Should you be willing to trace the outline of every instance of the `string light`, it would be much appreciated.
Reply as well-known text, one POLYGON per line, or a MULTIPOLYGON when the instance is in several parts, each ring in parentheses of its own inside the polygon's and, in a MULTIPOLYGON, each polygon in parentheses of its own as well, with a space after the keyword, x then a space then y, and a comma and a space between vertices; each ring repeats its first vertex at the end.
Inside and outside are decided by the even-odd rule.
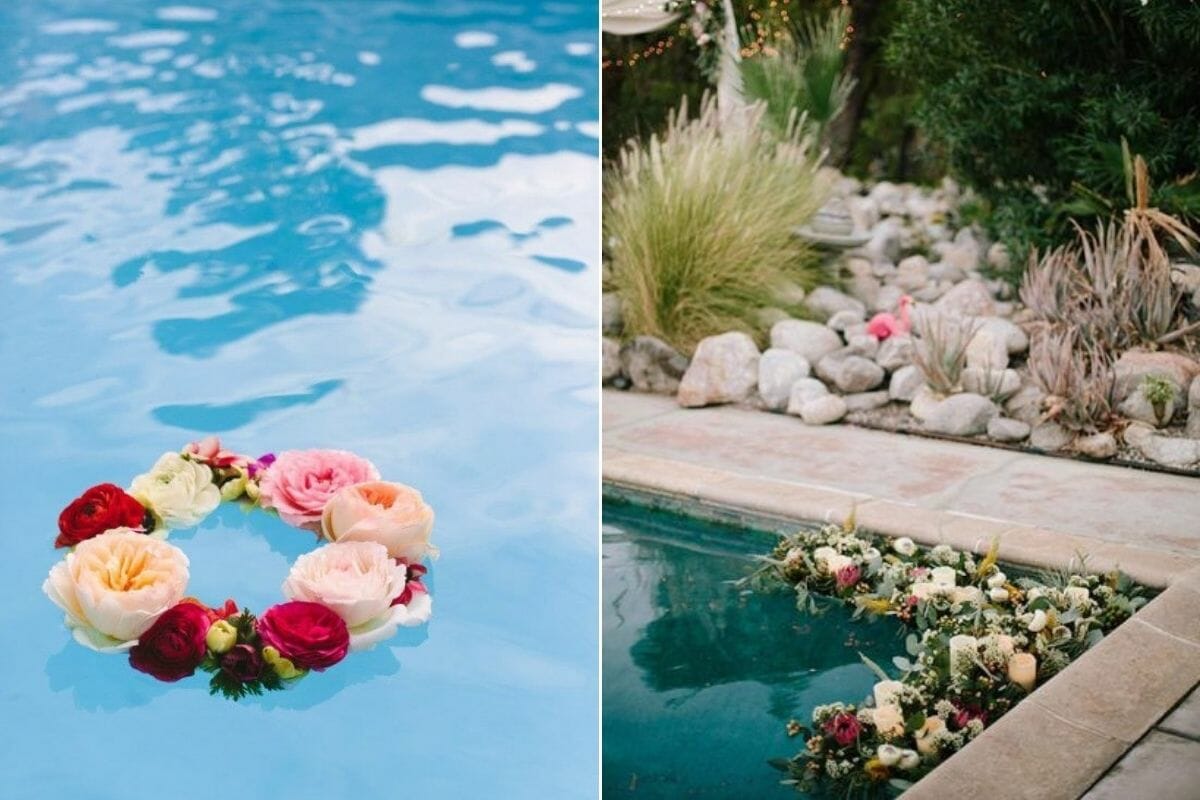
MULTIPOLYGON (((792 24, 792 16, 788 8, 794 0, 769 0, 766 16, 757 9, 752 9, 747 13, 751 21, 745 28, 754 38, 739 49, 742 58, 750 58, 760 54, 771 56, 779 53, 770 43, 785 38, 792 24)), ((617 68, 630 68, 664 54, 681 38, 686 38, 689 31, 687 22, 679 24, 677 32, 662 38, 639 51, 621 58, 605 59, 601 62, 602 69, 617 68)), ((663 10, 664 4, 658 0, 619 11, 616 16, 632 15, 642 10, 663 10)), ((839 48, 845 50, 852 40, 855 30, 853 24, 847 24, 839 48)), ((686 3, 680 3, 677 7, 703 5, 710 8, 721 0, 690 0, 686 3)), ((840 0, 840 4, 846 8, 850 5, 849 0, 840 0)))

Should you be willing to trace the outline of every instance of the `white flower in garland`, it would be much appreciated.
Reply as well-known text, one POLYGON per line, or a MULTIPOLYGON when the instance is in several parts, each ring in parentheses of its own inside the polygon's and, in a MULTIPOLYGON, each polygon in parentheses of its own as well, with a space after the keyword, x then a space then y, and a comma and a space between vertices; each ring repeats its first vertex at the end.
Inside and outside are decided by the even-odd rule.
POLYGON ((150 471, 133 478, 129 493, 149 509, 169 528, 185 528, 195 526, 221 503, 221 490, 214 484, 212 470, 208 465, 188 459, 177 453, 169 452, 161 456, 150 471))

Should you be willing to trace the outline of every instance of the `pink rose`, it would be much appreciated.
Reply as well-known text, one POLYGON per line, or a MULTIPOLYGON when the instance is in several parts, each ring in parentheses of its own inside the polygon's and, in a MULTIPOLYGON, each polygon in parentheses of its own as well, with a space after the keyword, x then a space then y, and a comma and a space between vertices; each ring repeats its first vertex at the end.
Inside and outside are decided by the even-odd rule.
POLYGON ((855 742, 863 729, 855 714, 847 712, 841 712, 832 717, 824 724, 823 729, 828 735, 832 736, 839 745, 845 747, 855 742))
POLYGON ((856 585, 860 579, 861 575, 861 570, 857 565, 851 564, 845 566, 838 570, 835 576, 836 584, 839 589, 843 589, 852 587, 856 585))
POLYGON ((275 509, 289 525, 316 529, 327 501, 341 488, 358 483, 379 480, 379 473, 372 463, 352 453, 338 450, 307 450, 282 452, 263 474, 260 485, 261 505, 275 509))

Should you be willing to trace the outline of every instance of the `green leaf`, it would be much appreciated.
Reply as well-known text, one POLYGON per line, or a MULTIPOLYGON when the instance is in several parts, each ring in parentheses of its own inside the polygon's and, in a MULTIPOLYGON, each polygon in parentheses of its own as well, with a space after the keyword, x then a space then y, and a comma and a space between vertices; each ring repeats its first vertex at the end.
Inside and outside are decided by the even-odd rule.
POLYGON ((895 656, 892 660, 894 665, 899 669, 905 672, 913 671, 914 665, 907 658, 900 656, 895 656))
POLYGON ((906 636, 905 644, 906 650, 909 655, 916 656, 920 654, 920 646, 918 637, 915 634, 911 633, 906 636))
POLYGON ((915 732, 921 729, 924 725, 926 721, 926 715, 922 712, 917 712, 906 719, 905 724, 906 730, 909 732, 915 732))
POLYGON ((876 663, 864 654, 859 651, 859 656, 863 663, 881 680, 891 680, 890 676, 876 663))

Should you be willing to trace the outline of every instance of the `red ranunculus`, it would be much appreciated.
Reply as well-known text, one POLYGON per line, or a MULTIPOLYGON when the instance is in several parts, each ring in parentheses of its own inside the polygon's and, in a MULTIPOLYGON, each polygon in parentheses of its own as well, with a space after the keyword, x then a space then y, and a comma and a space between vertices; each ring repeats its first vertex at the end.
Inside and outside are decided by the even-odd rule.
POLYGON ((835 715, 826 722, 823 727, 824 731, 835 739, 839 745, 844 747, 853 743, 859 737, 862 727, 855 714, 842 712, 835 715))
POLYGON ((290 601, 270 607, 257 621, 257 630, 264 644, 275 647, 281 655, 300 668, 321 671, 341 661, 349 650, 349 631, 343 619, 332 610, 318 603, 303 601, 290 601))
POLYGON ((147 515, 146 510, 138 501, 116 485, 109 483, 102 483, 88 489, 61 512, 58 522, 60 532, 55 542, 55 547, 70 547, 114 528, 124 527, 139 529, 143 527, 147 515))
POLYGON ((164 612, 145 633, 140 636, 137 644, 130 651, 130 663, 136 669, 165 682, 173 682, 192 675, 206 656, 206 636, 211 624, 210 612, 205 606, 189 601, 183 601, 164 612))

